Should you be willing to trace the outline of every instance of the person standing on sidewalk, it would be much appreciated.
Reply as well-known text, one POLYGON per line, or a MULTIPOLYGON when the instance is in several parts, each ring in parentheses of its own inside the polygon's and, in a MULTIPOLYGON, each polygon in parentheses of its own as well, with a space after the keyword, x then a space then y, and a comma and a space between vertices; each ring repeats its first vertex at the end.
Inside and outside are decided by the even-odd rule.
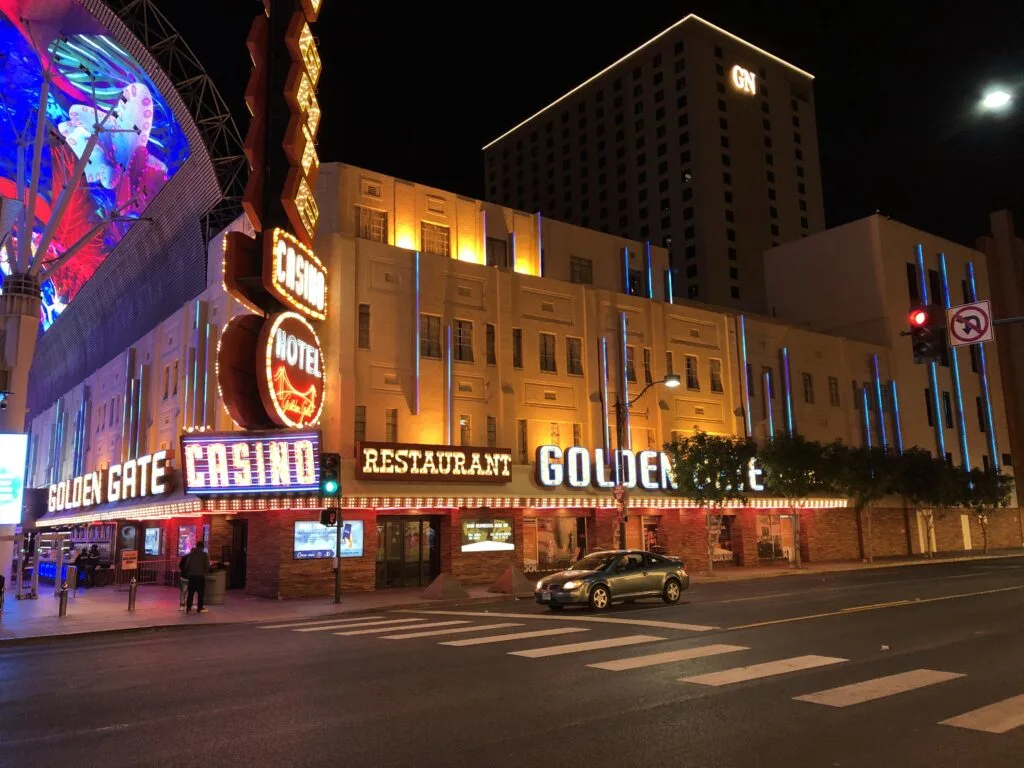
POLYGON ((185 566, 185 571, 188 581, 188 588, 186 602, 186 614, 191 614, 194 596, 198 594, 198 613, 206 612, 204 605, 205 579, 210 567, 209 555, 204 551, 204 541, 198 541, 189 554, 185 566))

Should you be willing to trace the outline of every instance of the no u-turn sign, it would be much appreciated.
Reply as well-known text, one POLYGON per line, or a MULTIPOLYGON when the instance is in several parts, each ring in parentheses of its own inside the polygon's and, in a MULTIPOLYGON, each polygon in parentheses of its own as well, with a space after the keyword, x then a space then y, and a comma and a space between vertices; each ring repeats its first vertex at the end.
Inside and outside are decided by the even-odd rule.
POLYGON ((948 341, 951 347, 976 344, 991 341, 993 337, 993 329, 991 309, 989 300, 985 300, 951 307, 946 310, 948 341))

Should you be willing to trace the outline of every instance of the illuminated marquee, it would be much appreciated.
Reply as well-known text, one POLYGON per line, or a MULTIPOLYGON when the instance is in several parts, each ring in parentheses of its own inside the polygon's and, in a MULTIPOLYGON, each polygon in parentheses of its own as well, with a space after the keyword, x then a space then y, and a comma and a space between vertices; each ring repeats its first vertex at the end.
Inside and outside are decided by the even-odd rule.
POLYGON ((320 342, 318 336, 310 323, 296 313, 286 312, 273 316, 263 324, 258 347, 264 359, 264 372, 257 377, 260 393, 268 414, 275 423, 284 427, 304 428, 314 424, 319 420, 324 401, 324 386, 325 380, 320 342))
POLYGON ((731 70, 730 77, 733 87, 739 91, 751 95, 757 95, 756 74, 739 65, 734 65, 731 70))
POLYGON ((285 91, 285 97, 292 111, 283 146, 291 166, 281 198, 286 214, 301 240, 310 244, 315 234, 319 213, 312 190, 319 162, 315 144, 321 113, 316 96, 316 87, 321 71, 321 62, 308 21, 314 21, 320 6, 307 3, 306 7, 294 14, 286 36, 286 42, 292 61, 285 91))
MULTIPOLYGON (((589 449, 576 446, 564 451, 558 446, 547 445, 537 449, 537 482, 544 487, 556 487, 564 485, 574 488, 594 487, 601 489, 612 489, 616 485, 613 461, 606 465, 604 449, 595 449, 592 461, 589 449)), ((614 461, 619 461, 623 469, 622 486, 629 489, 638 488, 649 491, 662 491, 677 490, 678 486, 673 475, 671 459, 663 452, 648 450, 637 452, 623 450, 614 452, 614 461)), ((755 458, 751 458, 747 474, 749 488, 754 491, 765 490, 761 478, 762 472, 755 458)))
POLYGON ((173 455, 171 451, 163 450, 150 455, 143 456, 113 465, 107 470, 96 471, 51 485, 48 490, 48 512, 54 512, 89 507, 109 502, 129 501, 138 498, 163 495, 171 490, 168 474, 168 464, 173 455))
POLYGON ((359 446, 355 476, 360 479, 377 480, 403 480, 492 483, 507 483, 511 481, 511 450, 502 449, 365 442, 359 446))
POLYGON ((264 284, 275 297, 298 312, 317 320, 325 320, 327 315, 327 273, 323 264, 313 251, 292 235, 281 229, 275 229, 263 237, 267 252, 264 257, 264 284))
POLYGON ((181 437, 184 462, 184 484, 186 493, 198 495, 225 495, 271 493, 316 492, 319 488, 319 469, 320 435, 316 432, 277 432, 269 433, 192 434, 181 437))

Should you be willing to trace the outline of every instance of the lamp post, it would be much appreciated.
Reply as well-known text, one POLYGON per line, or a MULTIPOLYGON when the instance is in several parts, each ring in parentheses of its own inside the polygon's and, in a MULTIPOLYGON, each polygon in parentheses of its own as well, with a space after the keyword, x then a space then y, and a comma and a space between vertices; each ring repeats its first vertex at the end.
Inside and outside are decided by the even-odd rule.
POLYGON ((623 453, 623 442, 626 416, 630 407, 640 400, 649 389, 658 384, 664 384, 666 388, 673 389, 681 385, 680 375, 675 374, 667 374, 663 379, 649 382, 635 397, 624 403, 617 392, 615 406, 616 438, 616 493, 619 504, 619 533, 620 545, 622 549, 626 549, 626 516, 627 502, 625 494, 619 483, 624 474, 623 453))

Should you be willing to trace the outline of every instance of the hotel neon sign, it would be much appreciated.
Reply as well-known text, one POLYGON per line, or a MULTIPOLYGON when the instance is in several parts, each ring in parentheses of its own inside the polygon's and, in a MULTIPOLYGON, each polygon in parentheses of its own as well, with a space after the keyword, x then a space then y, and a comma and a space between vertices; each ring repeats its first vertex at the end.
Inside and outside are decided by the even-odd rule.
POLYGON ((757 91, 756 76, 753 72, 739 65, 734 65, 730 72, 731 83, 736 90, 751 95, 756 95, 757 91))

